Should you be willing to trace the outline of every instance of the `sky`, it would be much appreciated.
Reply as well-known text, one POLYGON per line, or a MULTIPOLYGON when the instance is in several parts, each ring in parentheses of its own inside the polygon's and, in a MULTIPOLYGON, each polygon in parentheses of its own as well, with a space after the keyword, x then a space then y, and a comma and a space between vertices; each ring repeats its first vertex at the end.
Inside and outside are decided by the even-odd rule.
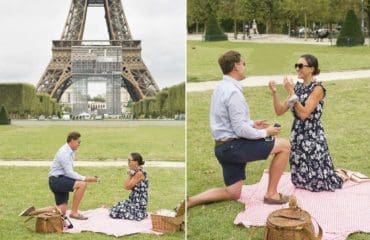
MULTIPOLYGON (((12 0, 10 1, 1 1, 0 16, 0 83, 13 82, 23 82, 32 84, 36 86, 42 74, 45 70, 52 56, 51 45, 53 40, 60 40, 72 0, 12 0)), ((142 46, 142 58, 160 89, 171 86, 185 81, 186 20, 185 13, 185 0, 121 0, 133 40, 141 40, 142 46)), ((104 8, 88 7, 84 36, 84 40, 107 40, 108 36, 104 13, 104 8)), ((99 87, 91 84, 89 88, 89 94, 94 95, 100 94, 99 87)))

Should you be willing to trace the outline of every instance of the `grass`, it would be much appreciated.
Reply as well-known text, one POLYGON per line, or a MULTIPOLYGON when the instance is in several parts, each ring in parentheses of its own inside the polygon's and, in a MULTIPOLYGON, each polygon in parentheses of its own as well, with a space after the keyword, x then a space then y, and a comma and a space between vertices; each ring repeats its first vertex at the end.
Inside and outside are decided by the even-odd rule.
MULTIPOLYGON (((335 167, 341 167, 359 171, 370 176, 370 149, 368 145, 370 133, 369 125, 370 109, 367 104, 368 94, 370 90, 370 79, 356 79, 351 80, 323 83, 327 90, 327 96, 322 120, 328 141, 330 152, 334 160, 335 167)), ((214 187, 224 186, 221 168, 214 155, 214 145, 209 126, 209 110, 211 91, 197 93, 188 93, 187 108, 188 121, 187 126, 187 170, 188 174, 187 179, 187 192, 190 196, 214 187)), ((237 214, 245 209, 240 203, 230 201, 194 207, 188 211, 188 239, 263 239, 263 228, 246 228, 235 226, 233 221, 237 214)), ((267 119, 270 123, 278 122, 283 126, 281 137, 289 138, 292 118, 290 112, 280 117, 275 116, 273 110, 271 96, 267 87, 253 87, 244 89, 245 95, 249 105, 252 119, 267 119)), ((258 182, 264 169, 268 167, 269 161, 259 161, 248 164, 247 169, 247 178, 245 184, 252 184, 258 182)), ((359 240, 370 239, 370 234, 354 234, 349 237, 350 240, 359 240)), ((285 97, 281 86, 278 86, 279 96, 285 97)))
POLYGON ((140 152, 146 160, 161 160, 184 161, 185 146, 184 141, 185 133, 184 126, 122 126, 118 127, 110 126, 53 126, 49 125, 41 126, 16 126, 12 125, 8 126, 0 125, 0 159, 43 160, 51 160, 59 148, 66 140, 66 135, 71 131, 76 130, 80 132, 82 136, 82 142, 80 147, 76 156, 78 160, 106 160, 127 159, 129 152, 140 152))
MULTIPOLYGON (((42 167, 0 167, 0 180, 1 184, 0 191, 0 239, 77 239, 111 239, 114 237, 96 233, 66 234, 59 235, 55 234, 38 234, 30 231, 27 226, 34 230, 34 221, 32 220, 26 224, 22 223, 25 219, 17 216, 24 209, 30 205, 34 205, 37 207, 44 207, 54 205, 54 198, 48 186, 47 179, 48 168, 42 167)), ((112 205, 118 201, 123 199, 127 199, 129 192, 122 189, 122 182, 126 175, 125 173, 126 169, 120 168, 110 168, 76 168, 77 171, 83 174, 96 175, 101 176, 101 182, 97 184, 90 184, 85 195, 80 208, 82 210, 94 209, 99 207, 103 204, 112 205)), ((151 212, 160 209, 173 209, 184 197, 184 186, 185 176, 184 169, 154 168, 146 168, 150 180, 149 195, 149 203, 148 207, 151 212)), ((124 239, 159 239, 157 235, 141 234, 139 235, 125 236, 124 239)), ((184 239, 184 232, 178 232, 174 234, 167 234, 160 237, 160 239, 166 240, 175 239, 184 239)))
POLYGON ((249 76, 262 75, 285 74, 295 73, 293 66, 296 61, 302 54, 307 53, 315 55, 319 60, 320 67, 323 72, 350 70, 369 69, 370 55, 370 47, 367 46, 346 48, 341 48, 334 46, 308 45, 304 44, 248 43, 226 42, 227 41, 215 42, 187 41, 187 59, 188 73, 187 80, 190 82, 199 82, 213 80, 219 80, 222 73, 219 68, 217 60, 224 52, 232 49, 240 52, 246 58, 247 66, 247 72, 249 76))

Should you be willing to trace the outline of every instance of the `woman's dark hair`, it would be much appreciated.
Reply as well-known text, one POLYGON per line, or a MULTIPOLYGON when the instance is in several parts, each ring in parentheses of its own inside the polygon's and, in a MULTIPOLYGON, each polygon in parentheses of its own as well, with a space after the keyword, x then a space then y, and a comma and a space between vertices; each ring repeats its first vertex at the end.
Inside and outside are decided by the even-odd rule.
POLYGON ((134 152, 135 153, 130 153, 130 154, 132 158, 132 160, 137 161, 140 166, 143 165, 144 165, 145 161, 143 161, 143 159, 141 155, 141 154, 134 152))
POLYGON ((314 68, 313 75, 318 75, 320 72, 318 61, 318 59, 314 56, 310 54, 305 54, 301 56, 302 59, 303 57, 306 61, 309 67, 313 67, 314 68))

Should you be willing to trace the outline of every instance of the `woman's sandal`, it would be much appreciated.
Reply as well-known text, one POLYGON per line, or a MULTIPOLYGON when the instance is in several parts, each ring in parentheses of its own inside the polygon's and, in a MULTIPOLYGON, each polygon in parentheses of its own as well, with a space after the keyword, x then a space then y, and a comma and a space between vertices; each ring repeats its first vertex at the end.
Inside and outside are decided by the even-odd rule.
POLYGON ((86 220, 89 218, 84 216, 85 215, 79 214, 77 216, 70 214, 69 217, 74 219, 81 220, 86 220))
POLYGON ((349 180, 351 180, 357 183, 367 182, 370 181, 370 178, 367 176, 359 172, 354 172, 349 170, 343 169, 337 169, 336 171, 337 175, 341 177, 344 181, 349 180), (344 177, 344 178, 342 177, 343 175, 344 177))
POLYGON ((350 178, 347 174, 347 170, 343 169, 339 169, 335 170, 335 172, 343 181, 344 182, 348 181, 350 178))
POLYGON ((357 183, 368 182, 370 181, 370 178, 363 174, 358 172, 351 172, 350 176, 349 174, 350 180, 351 180, 357 183))

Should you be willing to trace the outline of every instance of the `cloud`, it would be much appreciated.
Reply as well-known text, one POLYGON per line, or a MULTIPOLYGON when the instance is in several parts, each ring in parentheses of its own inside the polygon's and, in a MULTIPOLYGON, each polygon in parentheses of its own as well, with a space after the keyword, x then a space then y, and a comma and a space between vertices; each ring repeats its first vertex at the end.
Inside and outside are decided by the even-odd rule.
MULTIPOLYGON (((3 1, 0 11, 0 28, 2 32, 0 40, 0 82, 25 82, 36 85, 51 58, 51 41, 60 39, 70 6, 71 0, 39 0, 35 1, 13 0, 11 1, 3 1)), ((186 37, 185 18, 185 0, 121 0, 130 29, 134 39, 142 41, 142 56, 146 64, 160 88, 174 85, 185 81, 185 41, 186 37)), ((107 29, 105 23, 103 8, 89 8, 88 12, 84 39, 98 37, 107 38, 107 29), (89 24, 93 30, 88 29, 89 24)))

